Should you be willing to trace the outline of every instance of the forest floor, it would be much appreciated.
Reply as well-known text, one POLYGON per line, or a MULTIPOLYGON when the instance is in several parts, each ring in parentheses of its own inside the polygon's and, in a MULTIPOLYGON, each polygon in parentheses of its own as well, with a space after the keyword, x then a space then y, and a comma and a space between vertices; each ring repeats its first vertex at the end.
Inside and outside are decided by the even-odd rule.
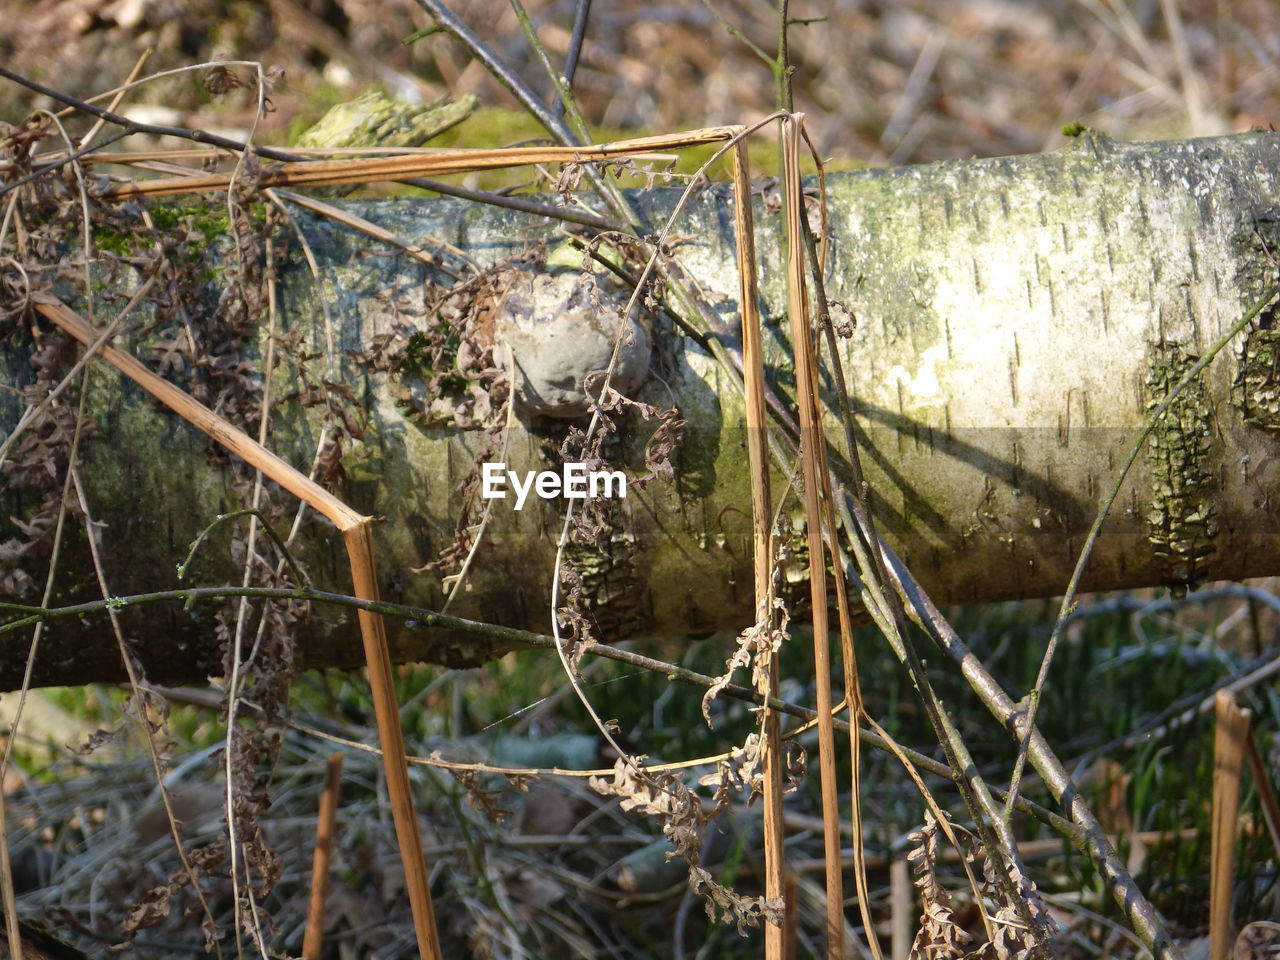
MULTIPOLYGON (((896 165, 1050 150, 1064 143, 1063 124, 1079 122, 1122 140, 1206 136, 1271 126, 1280 119, 1280 21, 1270 0, 1179 5, 1175 0, 920 0, 854 3, 792 3, 792 17, 825 19, 791 29, 796 100, 822 153, 848 165, 896 165)), ((423 766, 418 772, 429 861, 436 865, 442 935, 455 956, 733 957, 759 954, 759 943, 705 920, 678 863, 670 874, 651 826, 625 816, 574 777, 528 784, 423 766)), ((401 42, 430 23, 416 4, 355 0, 38 0, 9 5, 0 21, 0 64, 82 98, 121 83, 149 47, 148 74, 222 56, 283 68, 256 140, 286 145, 334 104, 375 85, 407 100, 476 94, 485 108, 448 135, 450 146, 490 146, 531 136, 510 95, 446 35, 401 42)), ((1187 721, 1152 741, 1125 742, 1128 732, 1165 723, 1173 706, 1194 711, 1223 676, 1246 673, 1273 654, 1277 615, 1263 604, 1231 597, 1170 607, 1150 593, 1086 603, 1058 684, 1044 707, 1047 729, 1105 808, 1141 881, 1191 949, 1204 948, 1209 726, 1187 721)), ((166 828, 158 825, 150 769, 136 743, 77 758, 28 739, 8 781, 23 908, 97 956, 130 916, 143 929, 129 956, 200 954, 199 921, 139 897, 171 885, 166 828)), ((266 908, 271 948, 297 953, 306 906, 317 797, 334 736, 350 751, 330 910, 339 928, 327 957, 408 956, 407 909, 377 764, 356 745, 377 741, 360 678, 320 672, 299 680, 274 779, 266 839, 279 855, 280 876, 266 908)), ((644 3, 596 0, 574 87, 585 115, 600 131, 662 132, 753 120, 775 109, 774 77, 752 45, 771 51, 778 35, 771 4, 743 1, 644 3)), ((517 767, 609 767, 575 726, 558 669, 524 656, 465 673, 407 666, 397 676, 410 752, 517 767)), ((704 728, 695 697, 675 697, 666 681, 605 664, 587 670, 592 690, 616 698, 620 730, 655 758, 711 755, 752 725, 745 707, 724 707, 715 736, 704 728)), ((1063 956, 1139 956, 1089 868, 1032 824, 1018 824, 1057 920, 1069 931, 1063 956)), ((906 854, 920 848, 918 800, 891 759, 869 758, 865 782, 876 919, 885 942, 901 932, 906 854)), ((174 692, 168 734, 185 767, 176 781, 192 840, 216 852, 222 794, 214 772, 224 731, 205 691, 174 692)), ((142 88, 124 110, 132 118, 246 136, 253 116, 252 87, 217 98, 186 74, 142 88)), ((1023 603, 963 612, 957 625, 1013 689, 1029 688, 1049 607, 1023 603)), ((1241 863, 1269 865, 1240 879, 1238 917, 1275 920, 1277 875, 1255 795, 1246 794, 1241 863)), ((816 948, 822 897, 812 796, 791 805, 802 950, 816 948)), ((450 5, 551 99, 506 0, 461 0, 450 5)), ((111 688, 48 695, 60 744, 118 724, 125 697, 111 688)), ((755 890, 757 837, 730 821, 706 857, 722 880, 755 890)), ((906 743, 930 742, 918 709, 886 686, 868 692, 868 710, 906 743)), ((576 2, 528 3, 542 39, 554 56, 567 50, 576 2)), ((956 892, 956 926, 979 932, 981 914, 955 857, 939 867, 940 882, 956 892)), ((0 119, 14 123, 45 101, 14 85, 0 84, 0 119)), ((716 674, 724 655, 699 640, 684 654, 683 665, 716 674)), ((209 885, 209 903, 225 925, 232 900, 229 885, 209 885)), ((1280 703, 1261 692, 1258 728, 1274 732, 1280 703)), ((806 703, 811 674, 785 676, 784 694, 806 703)), ((980 708, 938 676, 962 721, 980 708)), ((897 669, 871 653, 863 669, 897 669)))

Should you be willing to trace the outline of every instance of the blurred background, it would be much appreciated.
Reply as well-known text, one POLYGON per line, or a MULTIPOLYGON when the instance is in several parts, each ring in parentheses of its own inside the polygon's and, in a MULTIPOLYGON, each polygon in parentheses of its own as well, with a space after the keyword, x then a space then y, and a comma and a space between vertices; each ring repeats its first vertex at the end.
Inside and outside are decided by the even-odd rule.
MULTIPOLYGON (((919 0, 872 2, 798 0, 790 5, 792 19, 813 21, 790 31, 796 98, 824 155, 877 165, 1032 152, 1060 145, 1062 124, 1077 120, 1118 138, 1139 139, 1215 135, 1272 124, 1280 106, 1280 20, 1273 0, 1222 0, 1197 4, 1168 0, 919 0)), ((402 41, 433 22, 412 0, 217 0, 57 0, 8 2, 0 24, 0 57, 11 69, 83 96, 123 81, 143 48, 154 47, 148 73, 220 56, 259 60, 284 70, 264 132, 271 142, 283 142, 313 122, 333 103, 352 98, 372 83, 408 100, 475 93, 488 108, 514 108, 515 102, 456 41, 439 33, 402 45, 402 41)), ((774 4, 744 0, 637 3, 626 0, 594 0, 574 88, 588 122, 610 129, 668 131, 755 119, 774 108, 773 76, 750 44, 773 52, 778 34, 774 4)), ((143 89, 129 113, 139 119, 243 132, 251 119, 252 98, 244 93, 216 101, 190 75, 143 89)), ((456 0, 448 4, 537 89, 550 91, 506 0, 456 0)), ((569 44, 577 0, 529 1, 527 7, 548 50, 563 56, 569 44)), ((0 117, 14 122, 35 104, 26 91, 0 85, 0 117)), ((456 134, 461 144, 490 141, 495 120, 482 112, 456 134)))

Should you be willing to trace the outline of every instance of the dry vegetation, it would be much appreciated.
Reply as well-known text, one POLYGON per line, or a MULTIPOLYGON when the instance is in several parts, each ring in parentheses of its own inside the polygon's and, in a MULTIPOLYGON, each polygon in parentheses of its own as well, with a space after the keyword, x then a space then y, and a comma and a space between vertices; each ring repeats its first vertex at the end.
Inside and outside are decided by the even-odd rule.
MULTIPOLYGON (((776 907, 763 899, 756 810, 720 791, 701 797, 674 773, 636 783, 594 739, 573 730, 559 670, 508 661, 471 675, 409 667, 396 674, 409 753, 426 758, 414 771, 445 956, 731 957, 759 947, 735 935, 776 907), (686 879, 690 869, 718 913, 709 923, 686 879), (668 864, 666 840, 678 846, 690 863, 668 864), (708 832, 705 818, 718 801, 725 810, 708 832), (499 724, 501 736, 467 736, 499 724), (551 766, 580 773, 550 778, 551 766)), ((791 30, 796 102, 824 154, 873 166, 1052 149, 1064 123, 1077 120, 1124 139, 1207 135, 1267 125, 1280 114, 1280 27, 1268 2, 1237 0, 1180 12, 1175 1, 921 2, 793 4, 792 16, 827 19, 791 30)), ((201 923, 228 925, 237 898, 225 876, 218 699, 201 691, 165 691, 127 706, 120 692, 101 688, 52 698, 63 740, 117 725, 130 708, 161 730, 193 864, 177 863, 143 748, 118 736, 78 758, 25 741, 22 767, 5 782, 23 915, 54 927, 92 956, 124 940, 132 957, 202 953, 201 923), (192 866, 206 903, 191 897, 192 866)), ((1130 856, 1183 942, 1195 944, 1205 928, 1204 830, 1183 836, 1185 823, 1207 821, 1207 804, 1176 795, 1187 786, 1148 756, 1135 730, 1161 730, 1158 749, 1184 759, 1205 754, 1196 712, 1215 685, 1274 663, 1275 605, 1261 590, 1201 598, 1186 609, 1150 596, 1113 601, 1137 635, 1095 626, 1113 609, 1095 604, 1070 626, 1083 652, 1043 708, 1046 727, 1104 800, 1106 827, 1131 833, 1130 856), (1177 660, 1185 669, 1166 687, 1148 678, 1177 660), (1132 768, 1119 769, 1100 759, 1108 749, 1125 751, 1132 768), (1105 697, 1087 680, 1103 662, 1105 697), (1143 683, 1147 699, 1127 700, 1126 685, 1143 683), (1163 617, 1154 644, 1139 625, 1163 617)), ((154 47, 148 73, 224 55, 284 68, 256 139, 284 146, 333 103, 375 83, 409 99, 473 93, 489 108, 515 104, 455 40, 439 34, 400 44, 428 20, 416 6, 355 0, 188 3, 180 0, 22 3, 0 25, 0 63, 83 98, 123 80, 145 47, 154 47)), ((314 673, 292 682, 293 718, 246 744, 238 761, 253 878, 237 894, 262 921, 245 952, 298 954, 312 881, 308 873, 325 758, 335 742, 348 752, 325 956, 387 958, 412 955, 412 927, 379 765, 360 748, 379 739, 360 679, 314 673)), ((1044 888, 1062 956, 1141 956, 1096 878, 1031 816, 1014 820, 1037 877, 995 875, 981 839, 956 826, 953 855, 892 756, 867 759, 863 795, 872 921, 902 946, 919 930, 918 955, 1011 957, 1023 948, 1008 884, 1044 888), (904 881, 905 863, 914 866, 915 898, 904 881)), ((575 87, 583 113, 598 127, 653 133, 752 120, 774 109, 773 77, 750 46, 772 49, 776 32, 768 3, 609 3, 597 0, 575 87)), ((603 697, 617 683, 628 701, 615 707, 622 745, 658 757, 714 754, 753 728, 744 704, 718 700, 715 735, 704 733, 696 697, 676 703, 664 679, 583 661, 584 685, 603 697)), ((128 105, 131 118, 246 136, 254 115, 253 98, 239 90, 217 100, 194 78, 183 76, 146 88, 128 105)), ((816 788, 787 806, 801 952, 819 954, 824 905, 816 788)), ((1034 609, 970 611, 963 630, 1019 691, 1031 685, 1035 656, 1008 652, 1008 637, 1042 636, 1034 609)), ((1275 857, 1250 794, 1238 916, 1275 919, 1275 857)), ((536 88, 541 76, 506 2, 453 3, 536 88)), ((928 742, 919 705, 875 689, 866 708, 904 742, 928 742)), ((530 134, 511 114, 487 110, 449 134, 457 146, 503 144, 530 134)), ((553 56, 568 49, 574 2, 529 6, 553 56)), ((15 85, 0 86, 0 116, 15 123, 42 101, 15 85)), ((739 754, 709 777, 715 786, 751 780, 757 756, 739 754)), ((724 652, 696 641, 684 662, 714 674, 724 652)), ((812 673, 786 676, 788 699, 811 704, 812 673)), ((946 688, 962 726, 980 709, 958 689, 946 688)), ((274 717, 287 674, 257 687, 274 717)), ((1253 926, 1244 948, 1262 956, 1270 927, 1253 926)), ((1274 734, 1275 695, 1259 693, 1257 706, 1274 734)), ((50 348, 45 381, 60 376, 50 348)))

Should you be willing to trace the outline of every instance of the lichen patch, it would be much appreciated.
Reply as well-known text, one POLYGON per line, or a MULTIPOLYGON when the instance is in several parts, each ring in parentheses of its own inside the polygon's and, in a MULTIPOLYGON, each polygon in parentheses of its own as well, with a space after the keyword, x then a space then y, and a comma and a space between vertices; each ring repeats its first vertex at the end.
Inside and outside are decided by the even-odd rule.
POLYGON ((1245 422, 1268 431, 1274 436, 1280 436, 1280 330, 1269 328, 1255 328, 1247 335, 1240 354, 1232 390, 1232 402, 1240 411, 1245 422))
MULTIPOLYGON (((1213 441, 1213 417, 1201 376, 1194 378, 1173 401, 1155 426, 1148 448, 1152 495, 1148 511, 1148 537, 1168 584, 1182 586, 1198 583, 1206 578, 1218 528, 1212 504, 1212 490, 1215 479, 1209 464, 1213 441)), ((1176 342, 1163 342, 1151 344, 1145 388, 1148 414, 1152 414, 1183 378, 1198 358, 1176 342)))

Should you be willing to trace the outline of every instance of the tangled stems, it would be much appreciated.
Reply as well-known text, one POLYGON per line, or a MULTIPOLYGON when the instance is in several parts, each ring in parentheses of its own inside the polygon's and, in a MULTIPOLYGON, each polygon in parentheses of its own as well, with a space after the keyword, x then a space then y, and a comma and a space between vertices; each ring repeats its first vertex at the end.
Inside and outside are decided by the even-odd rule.
MULTIPOLYGON (((114 597, 61 607, 42 607, 0 602, 0 614, 6 611, 19 615, 0 625, 0 637, 39 622, 52 622, 82 618, 107 612, 163 603, 181 603, 187 611, 198 602, 240 597, 259 599, 325 603, 365 610, 404 620, 409 628, 447 629, 487 638, 510 647, 552 648, 556 644, 553 637, 518 629, 475 621, 427 609, 392 602, 366 600, 348 595, 311 589, 220 586, 190 588, 114 597)), ((713 678, 683 667, 605 644, 594 644, 587 652, 666 676, 669 680, 705 689, 717 681, 713 678)), ((1065 818, 1020 796, 1016 805, 1076 845, 1083 841, 1079 829, 1065 818)), ((953 779, 952 771, 944 764, 915 751, 899 747, 920 769, 949 780, 953 779)), ((817 717, 816 711, 770 696, 767 705, 776 710, 809 722, 817 717)), ((730 683, 721 694, 760 706, 766 702, 756 690, 730 683)), ((892 750, 891 746, 874 732, 858 729, 861 741, 880 750, 892 750)), ((850 726, 838 718, 833 723, 838 730, 850 732, 850 726)))

